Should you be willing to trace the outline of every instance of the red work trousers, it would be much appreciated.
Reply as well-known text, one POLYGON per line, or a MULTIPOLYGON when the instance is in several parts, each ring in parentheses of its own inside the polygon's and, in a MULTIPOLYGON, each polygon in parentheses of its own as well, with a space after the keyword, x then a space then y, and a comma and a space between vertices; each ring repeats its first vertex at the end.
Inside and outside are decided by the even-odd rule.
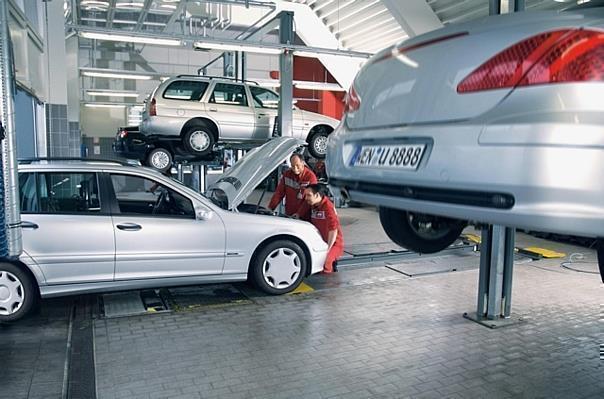
POLYGON ((326 273, 332 273, 334 270, 333 265, 336 260, 343 255, 343 248, 339 246, 334 245, 328 252, 324 266, 323 272, 326 273))

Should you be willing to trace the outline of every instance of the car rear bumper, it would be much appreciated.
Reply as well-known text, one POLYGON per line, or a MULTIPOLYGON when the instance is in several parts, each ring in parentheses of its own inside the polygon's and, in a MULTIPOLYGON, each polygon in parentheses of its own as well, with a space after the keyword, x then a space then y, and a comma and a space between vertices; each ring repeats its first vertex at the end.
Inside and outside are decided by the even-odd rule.
POLYGON ((136 132, 128 132, 128 135, 124 138, 119 137, 119 134, 112 144, 112 148, 115 154, 122 157, 142 160, 152 147, 146 140, 146 138, 143 134, 136 132))
MULTIPOLYGON (((384 206, 469 220, 558 233, 588 236, 604 236, 604 149, 604 140, 572 145, 550 142, 522 144, 518 142, 489 144, 479 144, 481 133, 486 129, 481 125, 457 123, 453 124, 415 126, 361 131, 348 131, 342 124, 329 140, 327 170, 331 184, 344 189, 352 200, 384 206), (410 139, 426 141, 428 147, 416 171, 351 167, 348 163, 354 147, 362 143, 403 142, 410 139), (512 207, 495 206, 496 200, 487 207, 494 194, 512 199, 512 207), (468 201, 476 194, 487 200, 482 204, 468 201)), ((557 134, 566 129, 569 135, 581 136, 583 130, 592 130, 593 126, 562 124, 555 126, 557 134)))

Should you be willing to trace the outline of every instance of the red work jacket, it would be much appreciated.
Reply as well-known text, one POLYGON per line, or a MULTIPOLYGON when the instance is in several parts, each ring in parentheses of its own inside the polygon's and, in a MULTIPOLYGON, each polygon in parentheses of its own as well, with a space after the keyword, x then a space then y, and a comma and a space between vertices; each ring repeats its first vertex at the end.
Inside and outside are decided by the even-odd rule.
POLYGON ((317 184, 317 179, 314 173, 306 166, 299 175, 295 175, 290 169, 284 172, 274 193, 268 206, 271 209, 275 209, 281 200, 285 197, 285 213, 288 215, 292 215, 298 212, 299 208, 303 213, 308 206, 304 200, 304 189, 310 184, 317 184))
POLYGON ((341 226, 333 204, 326 196, 321 202, 311 208, 310 217, 310 221, 319 231, 324 241, 328 243, 328 236, 329 232, 337 229, 337 236, 333 248, 343 249, 344 243, 341 226))

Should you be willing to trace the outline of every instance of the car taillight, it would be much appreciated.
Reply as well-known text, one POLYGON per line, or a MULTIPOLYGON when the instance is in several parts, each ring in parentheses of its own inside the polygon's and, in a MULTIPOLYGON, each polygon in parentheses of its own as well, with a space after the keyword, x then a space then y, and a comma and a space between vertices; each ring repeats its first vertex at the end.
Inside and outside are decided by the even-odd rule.
POLYGON ((589 30, 576 30, 566 29, 539 34, 524 40, 502 51, 484 63, 462 80, 457 88, 457 93, 467 93, 504 88, 569 82, 604 81, 604 32, 589 30))
POLYGON ((358 110, 361 104, 361 100, 353 86, 351 86, 348 92, 345 97, 344 104, 344 113, 352 113, 358 110))
POLYGON ((123 138, 122 139, 127 137, 128 136, 128 132, 125 130, 121 130, 118 135, 119 135, 119 138, 123 138))
POLYGON ((156 101, 154 97, 151 101, 149 111, 149 115, 152 116, 157 116, 156 101))

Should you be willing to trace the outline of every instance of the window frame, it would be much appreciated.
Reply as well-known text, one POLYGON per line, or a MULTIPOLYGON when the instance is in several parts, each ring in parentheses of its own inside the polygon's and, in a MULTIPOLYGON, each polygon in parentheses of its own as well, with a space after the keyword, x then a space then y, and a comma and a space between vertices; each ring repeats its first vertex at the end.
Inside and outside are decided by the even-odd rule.
POLYGON ((110 208, 112 216, 133 217, 138 217, 160 219, 196 220, 196 212, 195 201, 191 197, 169 185, 144 175, 133 173, 129 173, 129 171, 106 171, 102 173, 102 178, 107 188, 109 199, 110 208), (193 216, 173 215, 149 215, 137 213, 125 213, 121 212, 113 184, 112 175, 130 176, 148 180, 166 187, 187 199, 191 204, 193 211, 193 216))
POLYGON ((208 97, 206 103, 218 106, 230 106, 248 108, 254 108, 250 101, 250 97, 251 93, 248 93, 248 89, 245 84, 225 82, 214 82, 209 92, 208 97), (214 95, 217 85, 222 85, 242 87, 243 91, 244 96, 245 94, 246 105, 237 104, 221 103, 211 101, 214 95))
POLYGON ((209 82, 194 80, 177 80, 170 82, 167 86, 163 91, 162 96, 163 99, 173 101, 178 101, 197 102, 201 102, 210 87, 209 82), (175 98, 166 97, 166 94, 169 88, 173 85, 182 82, 189 82, 198 83, 204 85, 205 83, 205 87, 198 100, 191 99, 175 98))
MULTIPOLYGON (((98 192, 99 208, 100 208, 99 212, 47 212, 37 211, 39 212, 23 211, 20 203, 20 213, 24 215, 61 215, 84 216, 110 216, 110 211, 108 205, 108 199, 102 184, 100 173, 99 171, 81 170, 62 170, 47 170, 25 171, 19 171, 19 179, 22 175, 29 174, 34 175, 34 180, 38 209, 41 209, 40 202, 40 175, 43 174, 95 174, 98 192)), ((21 198, 21 188, 19 183, 19 198, 21 198)))

